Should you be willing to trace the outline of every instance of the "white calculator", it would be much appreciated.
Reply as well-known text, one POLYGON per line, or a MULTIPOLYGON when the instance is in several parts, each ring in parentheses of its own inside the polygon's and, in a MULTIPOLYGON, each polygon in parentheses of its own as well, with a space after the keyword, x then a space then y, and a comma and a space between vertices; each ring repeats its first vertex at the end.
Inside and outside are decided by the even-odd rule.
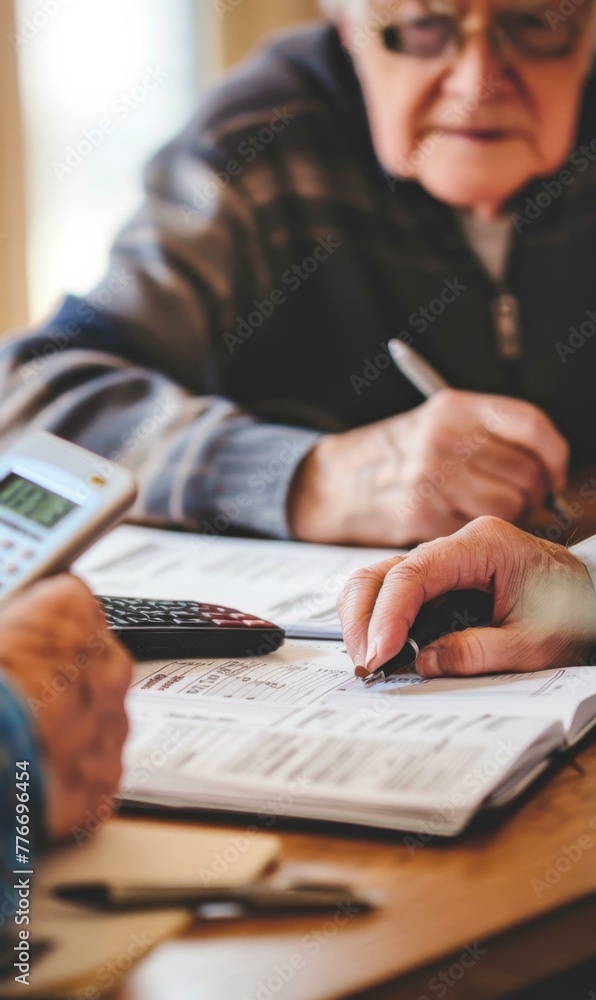
POLYGON ((80 447, 40 430, 21 440, 0 456, 0 603, 37 579, 66 569, 85 549, 118 520, 134 501, 136 494, 135 480, 129 471, 80 447))

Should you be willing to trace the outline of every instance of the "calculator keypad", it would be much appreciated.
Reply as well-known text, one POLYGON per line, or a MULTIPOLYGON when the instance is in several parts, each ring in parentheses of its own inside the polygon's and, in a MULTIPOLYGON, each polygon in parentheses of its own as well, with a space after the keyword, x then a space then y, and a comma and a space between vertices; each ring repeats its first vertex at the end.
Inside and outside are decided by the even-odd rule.
POLYGON ((108 624, 114 628, 185 628, 233 628, 276 628, 272 624, 254 616, 223 606, 199 602, 155 600, 132 598, 99 597, 108 624))
POLYGON ((9 535, 5 527, 0 525, 0 593, 7 587, 14 585, 17 576, 28 569, 28 564, 34 559, 37 554, 28 540, 22 548, 19 542, 9 535))

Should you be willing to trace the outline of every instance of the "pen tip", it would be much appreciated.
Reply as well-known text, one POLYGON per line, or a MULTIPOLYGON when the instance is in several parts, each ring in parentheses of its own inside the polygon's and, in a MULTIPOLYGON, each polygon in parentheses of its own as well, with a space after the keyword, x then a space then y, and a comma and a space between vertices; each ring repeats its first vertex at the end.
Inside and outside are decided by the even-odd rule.
POLYGON ((371 687, 377 684, 386 680, 386 675, 382 671, 378 673, 376 672, 368 675, 368 676, 363 682, 366 687, 371 687))

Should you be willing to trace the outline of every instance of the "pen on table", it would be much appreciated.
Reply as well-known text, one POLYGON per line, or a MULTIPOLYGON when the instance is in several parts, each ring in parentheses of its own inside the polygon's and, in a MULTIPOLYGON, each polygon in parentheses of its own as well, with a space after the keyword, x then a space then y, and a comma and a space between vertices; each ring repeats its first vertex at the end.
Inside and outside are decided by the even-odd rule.
POLYGON ((474 589, 451 591, 440 597, 423 604, 409 632, 406 642, 398 654, 370 674, 365 667, 357 667, 355 672, 368 688, 384 680, 406 667, 415 663, 422 648, 448 633, 474 627, 485 627, 491 624, 494 601, 492 595, 486 592, 474 589))
POLYGON ((146 908, 165 908, 191 906, 199 908, 222 904, 246 913, 293 912, 332 909, 346 905, 355 910, 368 911, 378 903, 371 894, 355 893, 347 885, 306 883, 275 884, 259 883, 237 888, 221 888, 115 885, 103 882, 60 884, 54 890, 54 895, 65 901, 105 911, 122 911, 146 908))
MULTIPOLYGON (((450 386, 443 378, 423 357, 406 343, 397 339, 391 339, 388 344, 390 355, 397 368, 425 398, 429 398, 435 393, 450 386)), ((564 499, 556 495, 552 490, 546 494, 544 501, 545 507, 554 514, 565 516, 569 514, 568 507, 564 499)))

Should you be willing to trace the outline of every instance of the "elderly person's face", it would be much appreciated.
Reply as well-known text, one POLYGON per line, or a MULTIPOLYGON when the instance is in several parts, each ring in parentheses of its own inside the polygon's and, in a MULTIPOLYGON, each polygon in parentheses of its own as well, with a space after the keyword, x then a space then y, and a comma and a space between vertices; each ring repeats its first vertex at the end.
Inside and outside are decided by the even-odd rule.
POLYGON ((530 0, 418 0, 373 0, 365 26, 370 41, 363 45, 363 22, 345 20, 339 27, 345 45, 352 51, 365 99, 376 152, 384 168, 391 174, 416 179, 439 200, 486 215, 498 213, 504 202, 533 178, 555 172, 571 151, 584 84, 592 53, 592 0, 578 0, 571 15, 559 15, 559 0, 550 5, 530 0), (375 23, 384 29, 372 32, 375 23))

